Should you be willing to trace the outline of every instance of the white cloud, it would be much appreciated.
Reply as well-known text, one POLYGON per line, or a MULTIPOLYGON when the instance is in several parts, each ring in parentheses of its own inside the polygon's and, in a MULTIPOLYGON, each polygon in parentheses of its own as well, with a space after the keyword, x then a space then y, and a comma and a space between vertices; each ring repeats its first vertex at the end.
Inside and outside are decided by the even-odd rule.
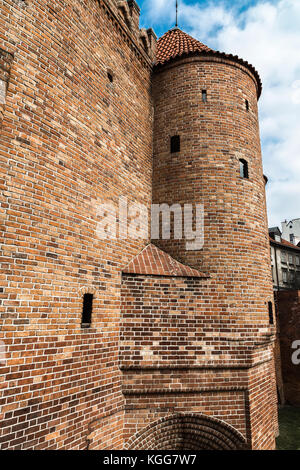
POLYGON ((218 47, 236 53, 250 62, 257 68, 262 78, 264 87, 263 93, 260 103, 260 116, 263 156, 265 172, 269 176, 270 180, 267 190, 268 208, 270 225, 276 225, 285 219, 300 217, 300 109, 298 81, 300 77, 300 1, 282 0, 274 4, 267 2, 258 4, 254 7, 247 10, 243 15, 243 27, 239 26, 240 22, 235 18, 233 26, 222 28, 217 35, 218 47))
MULTIPOLYGON (((199 4, 189 5, 182 0, 180 10, 180 27, 209 46, 224 52, 236 54, 253 64, 260 74, 263 82, 263 93, 260 103, 260 118, 263 156, 265 172, 270 179, 267 191, 269 219, 270 225, 279 225, 282 220, 300 217, 300 48, 300 0, 280 0, 258 1, 255 6, 251 6, 241 12, 237 8, 239 2, 224 2, 212 1, 204 7, 199 4)), ((144 2, 148 6, 146 17, 152 24, 165 22, 172 23, 174 14, 174 0, 152 0, 144 2)))

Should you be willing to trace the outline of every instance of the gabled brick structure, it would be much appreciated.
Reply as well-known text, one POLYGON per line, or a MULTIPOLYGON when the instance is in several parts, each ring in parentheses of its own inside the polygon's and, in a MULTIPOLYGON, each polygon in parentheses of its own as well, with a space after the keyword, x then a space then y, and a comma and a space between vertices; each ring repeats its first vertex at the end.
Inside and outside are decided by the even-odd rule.
POLYGON ((153 30, 139 29, 139 8, 134 0, 3 0, 0 9, 0 77, 1 243, 1 352, 0 441, 2 449, 241 449, 274 449, 277 426, 273 354, 274 326, 269 323, 273 296, 257 108, 262 83, 254 67, 239 58, 210 49, 177 28, 166 33, 157 43, 153 30), (204 204, 204 249, 187 250, 184 239, 99 238, 97 230, 100 218, 97 207, 103 203, 117 204, 125 195, 129 202, 143 204, 204 204), (89 323, 81 321, 87 294, 92 315, 89 323), (173 136, 178 147, 169 148, 173 136), (241 175, 241 163, 247 170, 241 175))

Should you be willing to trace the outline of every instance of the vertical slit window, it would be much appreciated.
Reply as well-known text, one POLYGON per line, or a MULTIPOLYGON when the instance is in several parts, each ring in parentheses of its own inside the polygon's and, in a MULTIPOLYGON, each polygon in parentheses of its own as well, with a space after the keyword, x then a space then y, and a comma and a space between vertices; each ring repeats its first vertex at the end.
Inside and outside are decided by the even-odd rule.
POLYGON ((180 136, 176 135, 171 137, 171 144, 170 142, 171 149, 171 153, 181 152, 180 151, 180 136))
POLYGON ((273 325, 274 323, 273 305, 273 303, 272 302, 268 302, 269 317, 269 321, 270 325, 273 325))
POLYGON ((82 317, 81 322, 81 326, 84 328, 90 327, 92 320, 93 299, 93 294, 90 294, 86 293, 83 298, 82 317))
POLYGON ((207 101, 207 92, 206 90, 202 90, 202 100, 205 104, 207 101))
POLYGON ((113 70, 108 69, 107 72, 107 77, 110 83, 113 83, 114 79, 114 75, 112 71, 113 70))
POLYGON ((249 101, 247 100, 245 100, 245 106, 247 111, 249 111, 249 101))
POLYGON ((248 179, 249 177, 249 173, 248 162, 246 160, 242 159, 239 160, 240 166, 240 176, 243 178, 248 179))

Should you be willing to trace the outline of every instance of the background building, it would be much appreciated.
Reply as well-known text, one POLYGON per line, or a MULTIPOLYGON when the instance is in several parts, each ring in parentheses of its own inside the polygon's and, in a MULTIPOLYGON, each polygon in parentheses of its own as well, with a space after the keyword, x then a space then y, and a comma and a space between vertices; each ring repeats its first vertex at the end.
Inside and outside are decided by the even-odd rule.
POLYGON ((293 290, 300 289, 300 248, 284 239, 283 238, 278 227, 269 229, 271 250, 271 259, 273 282, 274 290, 293 290))
MULTIPOLYGON (((269 228, 271 251, 271 256, 273 283, 275 294, 277 325, 277 337, 275 349, 277 384, 277 388, 279 399, 281 404, 298 405, 300 400, 299 395, 299 365, 291 358, 296 354, 295 345, 299 345, 298 341, 300 328, 300 304, 299 300, 300 294, 300 248, 292 243, 284 239, 283 235, 278 227, 269 228)), ((285 226, 287 235, 287 224, 283 223, 285 226)), ((293 234, 293 240, 296 241, 293 234)))
POLYGON ((285 220, 287 221, 282 222, 282 237, 297 246, 300 242, 300 218, 298 219, 294 219, 290 221, 285 220))

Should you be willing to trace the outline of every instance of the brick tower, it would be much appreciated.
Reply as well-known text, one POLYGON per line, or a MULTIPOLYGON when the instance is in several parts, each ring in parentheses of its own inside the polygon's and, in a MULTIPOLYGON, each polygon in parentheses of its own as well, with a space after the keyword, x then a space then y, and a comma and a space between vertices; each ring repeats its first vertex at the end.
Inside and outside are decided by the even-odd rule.
POLYGON ((0 9, 0 65, 1 253, 1 350, 0 441, 2 449, 273 449, 276 430, 276 403, 273 364, 272 289, 257 108, 261 85, 257 72, 249 64, 233 56, 211 50, 175 27, 157 42, 153 30, 139 27, 139 6, 132 0, 3 0, 0 9), (99 204, 117 205, 125 195, 129 202, 142 204, 150 209, 151 202, 173 204, 201 204, 204 208, 204 246, 200 249, 187 250, 185 239, 99 238, 99 204))
MULTIPOLYGON (((265 198, 265 180, 263 174, 258 119, 257 101, 261 92, 261 82, 255 69, 241 59, 212 50, 175 27, 158 40, 153 79, 154 125, 153 203, 170 205, 201 204, 204 209, 204 245, 198 248, 187 249, 185 238, 176 239, 175 214, 170 238, 153 240, 155 246, 176 260, 196 270, 198 274, 170 276, 170 269, 160 273, 163 278, 155 278, 147 266, 147 258, 153 259, 154 248, 149 248, 128 266, 123 278, 125 322, 123 329, 126 347, 122 348, 128 408, 134 410, 136 423, 140 414, 142 423, 149 422, 149 428, 130 441, 134 449, 146 445, 155 429, 150 421, 155 417, 166 421, 158 422, 158 442, 174 448, 175 440, 180 443, 178 448, 214 448, 198 430, 198 439, 188 440, 185 435, 196 419, 185 417, 186 412, 196 413, 202 423, 203 415, 216 417, 231 425, 246 438, 246 445, 253 449, 273 449, 276 424, 276 403, 273 356, 274 327, 273 322, 273 298, 265 198), (143 333, 140 337, 129 330, 132 323, 143 333), (148 405, 151 399, 159 402, 156 407, 148 405), (171 409, 174 414, 172 422, 167 422, 171 409), (135 412, 142 402, 144 411, 135 412)), ((129 411, 128 430, 133 421, 129 411)), ((156 261, 155 265, 167 265, 156 261)))

